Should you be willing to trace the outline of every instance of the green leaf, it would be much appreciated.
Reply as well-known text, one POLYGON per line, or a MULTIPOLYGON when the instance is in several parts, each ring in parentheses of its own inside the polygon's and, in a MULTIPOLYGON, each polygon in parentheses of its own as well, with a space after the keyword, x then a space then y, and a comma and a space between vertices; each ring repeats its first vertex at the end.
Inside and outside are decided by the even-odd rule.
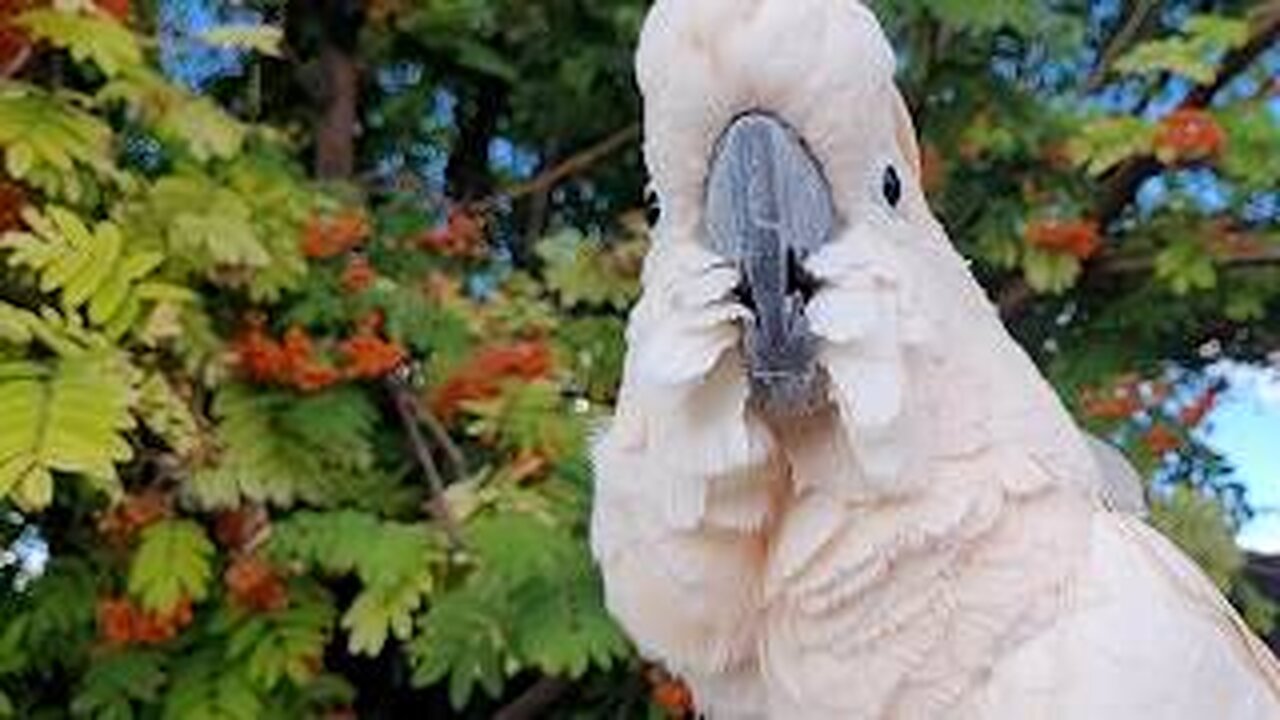
POLYGON ((203 507, 222 508, 238 506, 241 498, 287 506, 301 499, 316 504, 340 503, 375 479, 371 441, 376 414, 366 397, 355 389, 337 389, 310 397, 254 389, 247 386, 230 385, 219 390, 214 402, 214 416, 219 420, 215 434, 223 453, 215 465, 197 470, 187 488, 203 507))
POLYGON ((199 601, 206 596, 212 575, 212 559, 216 550, 200 525, 188 520, 165 520, 150 526, 144 531, 129 573, 129 590, 147 609, 160 612, 168 611, 184 599, 199 601))
POLYGON ((639 267, 638 254, 643 251, 641 243, 633 243, 607 250, 575 231, 565 231, 538 242, 535 251, 545 265, 545 276, 548 287, 558 294, 561 303, 566 309, 583 305, 605 306, 620 310, 629 306, 639 293, 639 267))
POLYGON ((131 428, 129 384, 122 376, 117 362, 110 358, 87 356, 51 364, 10 366, 0 373, 0 498, 7 495, 22 508, 29 510, 42 509, 52 500, 54 471, 82 475, 109 494, 119 492, 115 464, 132 458, 132 449, 120 434, 131 428))
POLYGON ((1210 15, 1198 15, 1190 18, 1184 27, 1182 36, 1155 40, 1140 44, 1117 61, 1114 67, 1118 72, 1146 76, 1166 72, 1185 77, 1199 84, 1208 84, 1214 80, 1218 72, 1217 64, 1223 54, 1247 42, 1249 35, 1248 24, 1243 21, 1210 15))
POLYGON ((1218 115, 1224 126, 1228 139, 1220 163, 1224 172, 1250 189, 1262 192, 1274 189, 1276 180, 1280 175, 1280 117, 1262 104, 1249 104, 1229 110, 1218 115))
POLYGON ((470 702, 477 687, 482 688, 491 697, 500 696, 507 676, 504 670, 510 644, 506 636, 505 608, 500 595, 488 593, 477 583, 447 594, 435 601, 417 633, 407 648, 414 665, 413 683, 418 686, 428 686, 447 678, 450 704, 459 711, 470 702))
POLYGON ((150 704, 160 699, 162 687, 166 679, 163 654, 144 650, 128 650, 103 655, 90 665, 71 704, 72 716, 87 717, 97 720, 133 720, 137 704, 150 704))
POLYGON ((498 397, 488 400, 468 402, 463 406, 475 418, 468 426, 469 433, 476 437, 495 443, 502 447, 518 451, 535 451, 551 459, 566 457, 581 450, 584 437, 581 419, 569 412, 558 386, 549 382, 541 381, 528 383, 518 382, 507 383, 498 397))
POLYGON ((1193 240, 1183 240, 1175 243, 1164 249, 1155 258, 1155 273, 1157 278, 1167 283, 1176 295, 1186 295, 1196 291, 1212 290, 1217 285, 1217 273, 1212 257, 1201 244, 1193 240))
POLYGON ((246 668, 240 665, 227 663, 220 653, 207 651, 184 658, 172 671, 172 680, 166 694, 162 720, 261 720, 265 717, 262 699, 256 690, 246 668))
POLYGON ((287 608, 267 614, 245 614, 239 618, 228 640, 227 659, 231 662, 244 664, 250 677, 257 686, 269 692, 286 680, 298 686, 304 685, 314 678, 332 633, 335 617, 334 609, 326 598, 306 597, 300 600, 295 597, 287 608))
POLYGON ((278 58, 282 56, 282 46, 285 34, 281 28, 265 25, 224 25, 210 28, 202 32, 199 37, 202 42, 216 47, 247 51, 278 58))
POLYGON ((49 206, 43 214, 30 207, 22 214, 32 232, 6 234, 1 241, 14 250, 8 259, 9 266, 29 268, 41 279, 41 291, 60 293, 65 313, 87 308, 91 326, 107 329, 118 327, 121 332, 108 332, 110 336, 117 337, 132 326, 132 319, 121 321, 130 308, 141 303, 137 294, 149 275, 157 268, 163 257, 153 252, 128 252, 119 227, 111 222, 98 223, 92 230, 74 212, 59 206, 49 206))
POLYGON ((342 618, 342 626, 349 631, 349 646, 352 653, 377 655, 390 635, 405 640, 412 631, 412 616, 435 590, 434 567, 443 562, 444 552, 438 535, 425 525, 384 522, 364 513, 345 511, 333 513, 298 513, 276 525, 269 552, 282 562, 300 562, 317 566, 334 573, 355 573, 364 586, 342 618))
POLYGON ((111 129, 98 119, 73 106, 70 102, 41 90, 9 81, 0 90, 0 145, 4 150, 9 174, 34 186, 54 197, 76 200, 84 194, 85 180, 80 171, 86 170, 103 179, 118 182, 124 175, 115 168, 111 129))
POLYGON ((1029 285, 1038 292, 1055 294, 1065 292, 1074 286, 1082 270, 1080 260, 1073 255, 1047 252, 1036 248, 1027 248, 1024 255, 1023 264, 1026 279, 1029 285))
POLYGON ((1151 522, 1159 530, 1174 541, 1203 568, 1218 587, 1224 591, 1230 588, 1234 578, 1243 567, 1244 558, 1234 539, 1234 534, 1221 504, 1215 499, 1180 484, 1171 493, 1157 498, 1151 509, 1151 522))
POLYGON ((26 12, 16 21, 34 37, 66 50, 78 61, 88 61, 97 65, 106 76, 114 76, 139 67, 143 60, 142 52, 133 34, 121 23, 99 16, 55 9, 43 9, 26 12))
POLYGON ((1099 176, 1131 157, 1151 153, 1156 131, 1153 124, 1139 117, 1101 117, 1084 125, 1070 146, 1073 159, 1092 176, 1099 176))

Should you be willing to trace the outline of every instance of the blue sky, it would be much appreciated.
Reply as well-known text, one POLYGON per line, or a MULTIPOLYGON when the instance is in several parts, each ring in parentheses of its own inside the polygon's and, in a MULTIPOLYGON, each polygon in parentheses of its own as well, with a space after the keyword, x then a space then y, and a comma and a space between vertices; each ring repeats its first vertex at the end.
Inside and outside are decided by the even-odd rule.
POLYGON ((1233 385, 1212 417, 1205 436, 1210 444, 1223 453, 1235 468, 1236 478, 1249 488, 1249 501, 1258 511, 1258 516, 1241 531, 1240 540, 1245 547, 1261 552, 1280 553, 1280 367, 1260 368, 1234 366, 1223 370, 1233 385))

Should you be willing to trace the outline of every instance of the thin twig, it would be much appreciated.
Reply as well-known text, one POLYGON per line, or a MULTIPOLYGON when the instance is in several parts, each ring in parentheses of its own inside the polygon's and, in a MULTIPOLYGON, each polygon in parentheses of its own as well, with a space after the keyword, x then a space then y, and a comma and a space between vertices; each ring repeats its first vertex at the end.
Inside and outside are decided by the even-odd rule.
POLYGON ((555 677, 543 677, 513 701, 496 712, 492 720, 532 720, 540 717, 573 687, 572 683, 566 679, 555 677))
POLYGON ((1141 34, 1159 3, 1155 0, 1142 0, 1133 10, 1101 52, 1098 63, 1086 81, 1085 88, 1086 92, 1092 92, 1101 88, 1112 66, 1141 34))
POLYGON ((422 422, 428 429, 436 443, 440 446, 449 462, 453 477, 457 481, 465 480, 467 476, 466 459, 457 444, 453 441, 444 425, 435 414, 424 408, 419 408, 419 416, 422 422))
POLYGON ((453 548, 458 549, 464 545, 460 526, 447 500, 445 483, 429 447, 421 433, 419 414, 415 397, 401 379, 391 377, 385 382, 414 455, 426 478, 431 492, 430 505, 436 517, 440 522, 453 548))
POLYGON ((479 213, 492 209, 504 202, 516 200, 535 193, 547 191, 570 177, 584 172, 628 145, 640 136, 640 124, 635 123, 621 129, 598 142, 576 153, 531 179, 503 189, 491 197, 472 204, 470 210, 479 213))

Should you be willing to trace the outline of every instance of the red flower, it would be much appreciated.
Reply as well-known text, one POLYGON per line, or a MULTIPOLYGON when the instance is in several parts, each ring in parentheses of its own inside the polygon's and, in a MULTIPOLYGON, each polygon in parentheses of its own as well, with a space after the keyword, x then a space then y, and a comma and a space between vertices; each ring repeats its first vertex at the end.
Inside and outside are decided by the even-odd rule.
POLYGON ((133 640, 133 608, 127 600, 121 599, 103 599, 98 602, 97 614, 99 633, 107 643, 115 645, 127 644, 133 640))
POLYGON ((361 245, 371 235, 371 228, 365 216, 357 211, 348 211, 329 218, 314 218, 305 226, 301 245, 303 254, 312 259, 326 259, 341 255, 361 245))
POLYGON ((1144 437, 1144 442, 1148 448, 1154 455, 1161 456, 1178 449, 1183 445, 1182 439, 1164 423, 1158 423, 1151 428, 1144 437))
POLYGON ((526 341, 505 345, 492 346, 479 352, 457 372, 442 384, 435 392, 432 401, 433 410, 440 418, 449 419, 468 401, 487 399, 498 394, 504 381, 511 379, 530 381, 545 377, 551 373, 553 360, 550 349, 542 342, 526 341))
POLYGON ((1128 384, 1118 384, 1109 390, 1087 389, 1082 393, 1082 410, 1089 417, 1102 420, 1127 420, 1142 409, 1142 403, 1135 386, 1128 384))
POLYGON ((259 506, 247 506, 233 510, 221 512, 215 517, 214 534, 218 541, 226 547, 237 550, 242 549, 254 542, 263 532, 269 524, 267 513, 259 506))
POLYGON ((425 249, 450 257, 467 258, 484 256, 484 228, 482 223, 472 215, 462 210, 456 209, 451 211, 445 226, 425 233, 419 240, 419 245, 425 249))
POLYGON ((1031 245, 1051 252, 1068 254, 1084 260, 1093 256, 1100 247, 1100 233, 1098 225, 1095 221, 1087 219, 1071 220, 1035 220, 1027 225, 1026 238, 1031 245))
POLYGON ((257 612, 272 612, 286 607, 288 600, 287 589, 279 574, 266 562, 254 556, 242 556, 235 559, 224 575, 224 580, 233 601, 242 608, 257 612))
POLYGON ((397 343, 380 338, 372 332, 362 330, 356 335, 340 343, 339 350, 344 359, 344 373, 348 378, 361 379, 375 379, 385 376, 403 363, 407 355, 404 349, 397 343))
POLYGON ((1163 119, 1159 126, 1154 143, 1157 156, 1167 164, 1203 160, 1218 155, 1225 146, 1227 138, 1225 130, 1207 111, 1193 108, 1183 108, 1173 112, 1163 119))
POLYGON ((128 20, 130 13, 130 0, 95 0, 95 3, 99 9, 119 21, 124 22, 128 20))
POLYGON ((108 537, 118 541, 126 541, 145 528, 172 514, 169 499, 164 493, 154 490, 150 490, 138 494, 130 495, 101 517, 98 530, 108 537))

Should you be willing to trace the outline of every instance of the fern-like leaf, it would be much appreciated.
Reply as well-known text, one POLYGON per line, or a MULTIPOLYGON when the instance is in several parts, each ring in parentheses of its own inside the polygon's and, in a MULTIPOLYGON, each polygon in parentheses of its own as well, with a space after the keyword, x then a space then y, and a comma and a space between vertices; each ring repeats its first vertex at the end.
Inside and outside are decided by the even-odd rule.
POLYGON ((86 187, 78 171, 85 169, 102 178, 118 181, 123 176, 115 169, 110 128, 95 117, 42 90, 15 83, 8 83, 0 91, 0 147, 4 148, 6 170, 11 177, 30 183, 50 195, 76 201, 83 195, 86 187))
POLYGON ((130 570, 129 590, 148 609, 161 612, 169 611, 185 598, 196 602, 206 596, 212 575, 212 559, 216 549, 199 524, 188 520, 165 520, 148 527, 143 533, 130 570))
POLYGON ((119 492, 115 464, 132 458, 132 449, 120 434, 134 426, 129 412, 131 397, 129 386, 113 358, 89 356, 43 365, 20 363, 0 366, 0 497, 9 496, 23 509, 36 510, 47 506, 52 499, 54 471, 81 475, 109 493, 119 492))
POLYGON ((40 9, 25 13, 18 18, 18 24, 24 27, 33 37, 65 50, 77 61, 93 63, 108 77, 141 67, 143 60, 141 49, 134 35, 122 24, 98 15, 55 9, 40 9))

